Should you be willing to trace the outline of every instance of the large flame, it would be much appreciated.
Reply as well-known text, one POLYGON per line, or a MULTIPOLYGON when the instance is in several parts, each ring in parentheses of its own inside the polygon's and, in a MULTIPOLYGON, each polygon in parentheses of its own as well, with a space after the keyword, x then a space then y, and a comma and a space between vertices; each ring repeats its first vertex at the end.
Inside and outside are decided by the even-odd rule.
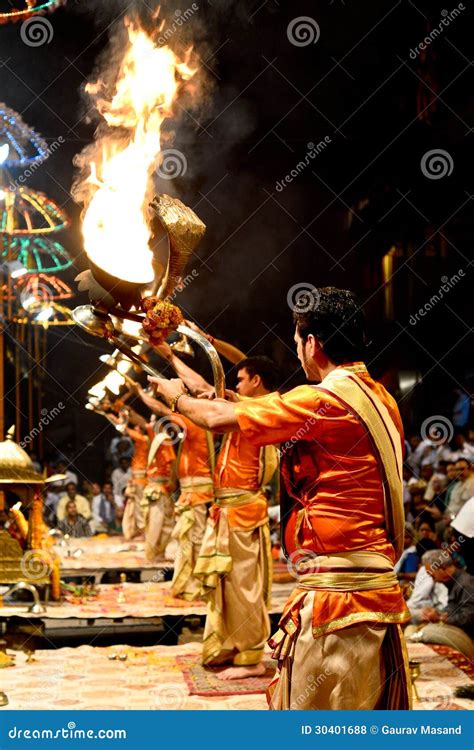
POLYGON ((96 108, 109 126, 98 142, 100 148, 96 160, 92 162, 87 180, 86 202, 83 223, 84 246, 91 261, 109 274, 127 281, 145 284, 153 281, 152 253, 149 247, 150 231, 147 216, 147 207, 153 191, 151 175, 160 161, 161 139, 161 128, 165 119, 173 115, 173 104, 176 100, 181 82, 192 77, 197 72, 188 65, 191 49, 183 61, 167 46, 156 46, 148 33, 126 19, 128 40, 118 72, 113 95, 109 100, 103 94, 104 82, 100 80, 87 86, 86 90, 95 100, 96 108))

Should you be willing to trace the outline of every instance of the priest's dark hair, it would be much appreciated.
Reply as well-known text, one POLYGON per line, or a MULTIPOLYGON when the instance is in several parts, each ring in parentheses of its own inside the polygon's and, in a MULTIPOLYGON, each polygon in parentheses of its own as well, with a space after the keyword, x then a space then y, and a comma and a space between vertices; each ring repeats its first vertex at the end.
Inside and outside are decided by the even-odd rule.
POLYGON ((254 377, 256 375, 260 376, 264 387, 271 392, 278 389, 280 379, 277 365, 269 357, 259 355, 257 356, 250 356, 240 361, 237 365, 238 370, 242 369, 246 369, 250 378, 254 377))
POLYGON ((365 317, 358 299, 352 291, 330 287, 313 288, 310 303, 305 305, 304 311, 294 310, 293 317, 297 330, 304 342, 310 333, 318 339, 326 356, 333 362, 337 364, 342 364, 346 362, 361 361, 365 359, 366 346, 365 329, 365 317))

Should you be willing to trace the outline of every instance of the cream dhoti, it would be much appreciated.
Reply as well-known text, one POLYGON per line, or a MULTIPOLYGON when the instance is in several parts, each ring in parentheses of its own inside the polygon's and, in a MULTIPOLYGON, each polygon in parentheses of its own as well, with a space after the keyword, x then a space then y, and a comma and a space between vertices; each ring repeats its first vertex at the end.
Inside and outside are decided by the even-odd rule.
POLYGON ((169 477, 154 477, 147 485, 143 493, 142 503, 144 508, 145 522, 145 556, 150 562, 163 554, 172 534, 174 523, 174 512, 173 503, 169 494, 169 477))
POLYGON ((209 601, 204 635, 202 660, 204 664, 218 664, 231 663, 237 666, 257 665, 261 660, 265 643, 270 633, 270 623, 267 610, 271 587, 271 549, 266 498, 262 492, 248 492, 232 488, 216 489, 216 504, 212 506, 203 541, 194 573, 202 582, 202 594, 209 601))
POLYGON ((315 709, 319 710, 340 709, 410 709, 410 681, 407 656, 400 623, 406 620, 405 612, 389 611, 392 596, 396 604, 398 584, 391 561, 382 554, 366 552, 354 552, 314 558, 311 562, 312 573, 303 567, 298 572, 298 583, 286 607, 280 622, 280 628, 270 642, 279 665, 276 675, 268 689, 268 700, 271 709, 315 709), (328 592, 346 593, 348 597, 358 593, 363 603, 363 592, 380 593, 387 603, 382 611, 359 610, 338 618, 336 611, 332 618, 321 604, 321 598, 328 592))
POLYGON ((127 486, 126 491, 126 502, 122 522, 122 526, 124 537, 128 540, 143 533, 145 526, 145 521, 142 502, 143 491, 146 484, 146 470, 137 470, 132 472, 132 479, 127 486))
POLYGON ((201 583, 193 574, 204 536, 208 512, 209 503, 213 501, 214 495, 213 481, 198 477, 181 477, 180 482, 181 493, 175 508, 178 517, 172 535, 178 542, 178 549, 174 564, 174 572, 171 589, 173 596, 189 600, 197 599, 200 595, 201 583))

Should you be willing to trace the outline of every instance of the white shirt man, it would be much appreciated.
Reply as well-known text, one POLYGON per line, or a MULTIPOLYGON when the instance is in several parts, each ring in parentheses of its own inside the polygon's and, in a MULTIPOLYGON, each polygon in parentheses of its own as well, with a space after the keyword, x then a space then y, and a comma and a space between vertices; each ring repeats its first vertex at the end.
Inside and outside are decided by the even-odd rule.
POLYGON ((111 483, 110 486, 104 486, 105 491, 93 497, 92 502, 92 525, 95 531, 107 530, 108 526, 116 520, 116 509, 122 509, 124 505, 124 496, 113 493, 111 483))
POLYGON ((425 566, 421 566, 418 571, 415 579, 414 586, 411 596, 406 602, 412 616, 413 623, 418 623, 423 621, 423 617, 422 613, 424 608, 433 608, 440 612, 446 610, 448 599, 448 589, 444 584, 436 582, 427 572, 425 566))

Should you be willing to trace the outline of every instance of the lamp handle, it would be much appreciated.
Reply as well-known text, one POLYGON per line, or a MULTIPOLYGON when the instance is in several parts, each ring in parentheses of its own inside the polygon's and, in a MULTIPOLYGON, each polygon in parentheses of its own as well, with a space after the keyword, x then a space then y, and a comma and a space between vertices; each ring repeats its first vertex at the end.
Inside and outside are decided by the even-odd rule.
POLYGON ((199 345, 205 352, 210 362, 212 368, 216 397, 221 398, 225 398, 225 376, 221 360, 217 351, 213 345, 202 334, 195 331, 185 325, 178 325, 176 329, 177 332, 184 335, 199 345))

